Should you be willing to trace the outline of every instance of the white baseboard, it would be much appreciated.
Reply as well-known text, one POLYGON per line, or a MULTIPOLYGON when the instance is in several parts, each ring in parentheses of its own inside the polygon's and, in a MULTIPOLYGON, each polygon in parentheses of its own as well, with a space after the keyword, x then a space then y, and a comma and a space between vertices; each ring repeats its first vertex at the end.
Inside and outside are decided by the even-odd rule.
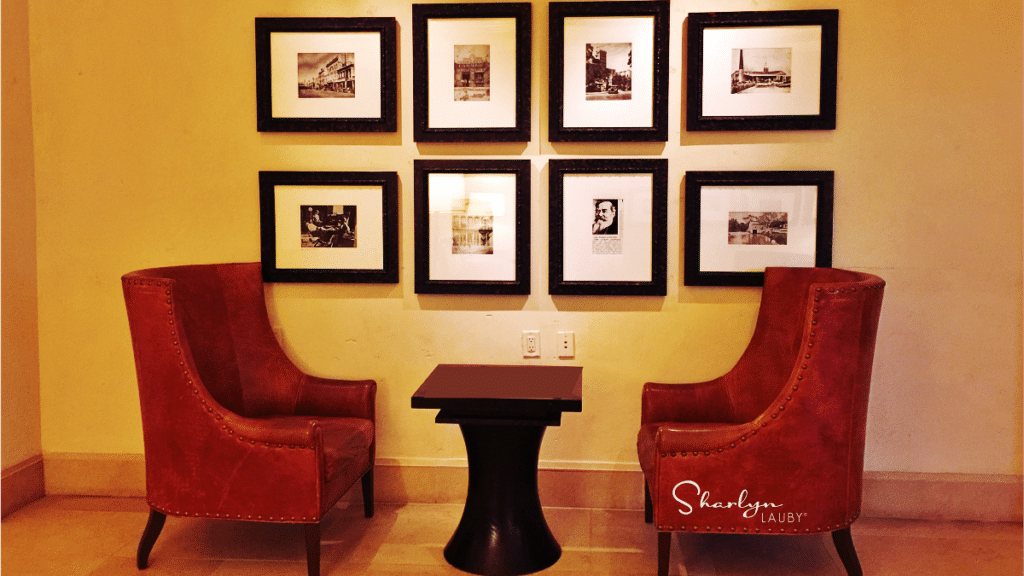
MULTIPOLYGON (((911 519, 1021 522, 1024 478, 1014 475, 979 475, 934 473, 865 472, 862 516, 911 519)), ((542 462, 539 467, 538 478, 541 500, 545 506, 582 508, 641 509, 643 505, 643 480, 638 465, 596 462, 542 462)), ((90 455, 55 453, 44 455, 46 494, 138 497, 145 496, 145 473, 143 455, 90 455)), ((464 459, 381 458, 377 462, 375 472, 375 498, 378 502, 407 503, 461 503, 465 498, 468 476, 464 459)), ((359 498, 358 494, 350 494, 345 498, 359 498)))

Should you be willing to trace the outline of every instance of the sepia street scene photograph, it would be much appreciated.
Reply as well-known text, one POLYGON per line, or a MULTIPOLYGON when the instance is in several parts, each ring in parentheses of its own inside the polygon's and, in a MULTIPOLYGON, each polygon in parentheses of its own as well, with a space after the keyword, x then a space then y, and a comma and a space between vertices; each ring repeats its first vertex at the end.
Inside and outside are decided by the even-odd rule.
POLYGON ((631 100, 632 88, 631 84, 632 68, 632 43, 586 43, 586 82, 585 97, 587 101, 602 100, 631 100))
POLYGON ((749 94, 775 92, 787 93, 791 92, 792 48, 748 48, 744 49, 732 49, 732 70, 731 93, 736 94, 749 94))
POLYGON ((490 101, 490 45, 482 44, 472 45, 454 45, 454 101, 490 101))
POLYGON ((298 98, 355 98, 354 53, 298 53, 297 57, 298 65, 298 98))

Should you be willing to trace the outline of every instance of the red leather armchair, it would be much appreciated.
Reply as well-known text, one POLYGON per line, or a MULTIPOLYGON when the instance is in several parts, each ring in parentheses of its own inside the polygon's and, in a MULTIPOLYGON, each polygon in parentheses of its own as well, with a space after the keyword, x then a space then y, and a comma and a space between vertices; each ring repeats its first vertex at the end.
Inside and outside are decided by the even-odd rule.
POLYGON ((375 446, 375 382, 330 380, 303 374, 286 356, 273 334, 266 307, 260 263, 171 267, 131 272, 122 278, 139 386, 145 449, 147 499, 151 512, 137 552, 138 569, 144 569, 167 515, 305 525, 309 575, 320 574, 320 521, 344 493, 361 477, 366 517, 373 515, 373 469, 375 446))
POLYGON ((866 415, 877 327, 884 288, 884 280, 872 275, 836 269, 768 268, 759 313, 751 341, 733 370, 709 382, 686 384, 645 384, 637 452, 645 477, 646 520, 657 524, 660 576, 667 575, 671 532, 789 535, 831 532, 840 557, 851 576, 862 574, 848 527, 860 514, 866 415))

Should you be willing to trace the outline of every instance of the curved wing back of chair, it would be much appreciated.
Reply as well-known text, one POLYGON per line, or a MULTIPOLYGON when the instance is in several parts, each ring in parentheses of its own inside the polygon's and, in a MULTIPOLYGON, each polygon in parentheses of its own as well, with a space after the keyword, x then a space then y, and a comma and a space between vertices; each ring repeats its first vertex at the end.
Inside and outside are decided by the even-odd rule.
POLYGON ((341 496, 361 478, 366 517, 373 516, 373 472, 375 437, 375 382, 334 380, 306 375, 291 362, 274 337, 267 312, 259 263, 171 267, 133 272, 122 277, 140 394, 150 518, 137 551, 137 566, 144 569, 167 515, 285 523, 305 523, 309 575, 319 576, 320 521, 341 496))
MULTIPOLYGON (((263 496, 269 487, 231 481, 240 462, 258 465, 259 459, 247 458, 250 452, 274 447, 227 437, 246 437, 241 431, 255 424, 239 417, 256 416, 297 381, 287 369, 279 369, 284 378, 265 378, 269 392, 262 395, 244 385, 256 372, 265 371, 275 358, 273 347, 259 341, 270 330, 264 303, 241 299, 234 301, 232 291, 252 294, 253 289, 240 290, 246 280, 260 282, 259 297, 263 297, 258 264, 191 266, 135 272, 124 276, 123 283, 135 355, 142 413, 147 470, 147 496, 152 506, 170 514, 214 512, 217 498, 234 501, 238 508, 218 512, 244 516, 281 517, 283 509, 302 501, 307 517, 319 517, 317 485, 303 480, 320 475, 314 457, 294 458, 292 473, 277 479, 291 492, 288 506, 279 506, 263 496), (262 354, 248 353, 244 349, 260 345, 262 354), (255 329, 250 325, 261 320, 268 326, 255 329)), ((311 428, 307 425, 304 433, 294 435, 294 444, 307 450, 291 452, 293 457, 314 448, 311 428)))
POLYGON ((186 266, 160 269, 158 275, 173 283, 174 309, 181 325, 183 339, 195 353, 192 357, 199 375, 211 395, 222 405, 236 414, 253 417, 269 414, 294 413, 298 389, 302 375, 284 354, 273 335, 268 316, 259 263, 186 266))
MULTIPOLYGON (((787 268, 766 272, 762 297, 754 332, 746 349, 733 370, 727 375, 726 384, 732 404, 732 422, 740 423, 750 421, 760 414, 778 395, 781 388, 792 371, 804 333, 803 319, 810 285, 824 276, 821 269, 787 268)), ((824 274, 836 275, 836 270, 826 270, 824 274)))
POLYGON ((834 269, 769 268, 752 341, 733 370, 715 381, 690 385, 646 384, 638 451, 650 493, 654 520, 660 531, 764 533, 816 533, 847 528, 859 514, 868 395, 884 282, 872 275, 834 269))
POLYGON ((305 375, 292 364, 274 338, 267 314, 259 263, 175 267, 132 272, 122 279, 135 357, 142 413, 147 475, 147 498, 153 508, 172 515, 207 514, 211 516, 280 521, 318 521, 349 486, 372 466, 374 441, 373 407, 376 385, 371 381, 334 381, 305 375))

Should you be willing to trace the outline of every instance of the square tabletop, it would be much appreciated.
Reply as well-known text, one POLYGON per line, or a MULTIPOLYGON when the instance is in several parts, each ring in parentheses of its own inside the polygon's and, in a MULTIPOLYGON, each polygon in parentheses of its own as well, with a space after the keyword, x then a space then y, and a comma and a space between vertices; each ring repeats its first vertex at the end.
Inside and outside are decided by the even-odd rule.
POLYGON ((420 408, 494 413, 511 412, 582 412, 582 367, 522 365, 463 365, 443 364, 437 366, 412 396, 412 408, 420 408))

